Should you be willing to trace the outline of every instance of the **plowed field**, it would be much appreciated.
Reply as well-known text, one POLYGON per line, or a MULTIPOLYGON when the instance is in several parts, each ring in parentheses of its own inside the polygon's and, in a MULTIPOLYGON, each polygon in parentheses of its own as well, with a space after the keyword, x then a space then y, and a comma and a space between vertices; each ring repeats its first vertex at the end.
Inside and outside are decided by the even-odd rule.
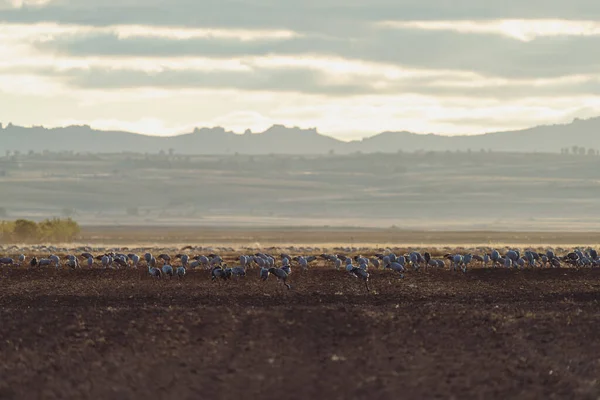
POLYGON ((403 280, 385 271, 372 271, 370 284, 373 293, 367 294, 361 282, 344 272, 321 268, 291 273, 289 291, 272 278, 262 283, 253 269, 246 278, 212 283, 207 271, 190 271, 183 280, 153 280, 145 270, 68 270, 4 268, 0 271, 0 398, 187 399, 234 399, 238 398, 287 399, 512 398, 569 398, 596 399, 600 397, 600 270, 563 269, 545 270, 470 270, 466 275, 440 271, 408 272, 403 280))

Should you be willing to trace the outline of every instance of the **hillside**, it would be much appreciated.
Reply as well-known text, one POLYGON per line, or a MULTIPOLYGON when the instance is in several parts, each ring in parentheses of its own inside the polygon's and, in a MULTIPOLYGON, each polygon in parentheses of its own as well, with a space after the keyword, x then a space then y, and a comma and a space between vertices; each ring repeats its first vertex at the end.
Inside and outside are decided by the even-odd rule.
POLYGON ((161 137, 114 131, 98 131, 86 126, 72 126, 61 128, 21 127, 10 124, 0 130, 0 152, 13 151, 25 152, 62 151, 101 153, 133 152, 138 153, 155 153, 172 151, 179 154, 283 154, 312 155, 334 153, 339 154, 362 153, 395 153, 400 150, 410 152, 421 150, 428 151, 449 151, 484 150, 519 152, 542 152, 559 153, 561 149, 577 146, 595 150, 600 149, 600 117, 586 120, 575 119, 571 124, 542 126, 517 131, 497 132, 479 135, 459 136, 447 136, 432 134, 417 134, 403 131, 397 132, 384 132, 362 140, 346 142, 321 134, 315 129, 290 128, 280 125, 275 125, 263 132, 238 134, 219 127, 196 129, 191 133, 168 137, 161 137))

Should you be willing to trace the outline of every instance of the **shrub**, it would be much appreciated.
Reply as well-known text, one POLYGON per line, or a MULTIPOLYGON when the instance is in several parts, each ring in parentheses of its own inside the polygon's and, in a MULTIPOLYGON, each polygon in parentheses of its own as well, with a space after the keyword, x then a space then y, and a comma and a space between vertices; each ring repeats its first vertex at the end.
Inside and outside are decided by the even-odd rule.
POLYGON ((80 228, 78 224, 70 218, 62 219, 55 218, 45 220, 39 223, 40 237, 41 241, 60 242, 66 242, 73 241, 80 233, 80 228))
POLYGON ((78 224, 70 218, 62 219, 55 218, 45 220, 39 223, 30 220, 20 219, 13 222, 9 221, 0 221, 0 242, 6 243, 11 242, 69 242, 74 240, 80 233, 80 228, 78 224))
POLYGON ((12 236, 13 240, 21 242, 25 242, 36 241, 39 237, 39 233, 38 226, 35 222, 23 219, 15 220, 15 224, 12 236))
POLYGON ((11 241, 13 232, 14 232, 15 224, 14 222, 4 221, 0 221, 0 242, 4 243, 7 242, 11 241))

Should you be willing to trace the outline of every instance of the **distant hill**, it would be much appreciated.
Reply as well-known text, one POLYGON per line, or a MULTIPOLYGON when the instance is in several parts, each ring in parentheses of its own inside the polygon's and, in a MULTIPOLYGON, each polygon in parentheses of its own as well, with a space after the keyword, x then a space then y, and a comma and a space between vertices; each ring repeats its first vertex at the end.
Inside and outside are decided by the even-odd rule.
POLYGON ((417 134, 409 132, 384 132, 362 140, 346 142, 318 133, 316 129, 289 128, 281 125, 275 125, 261 133, 251 133, 237 134, 219 127, 195 129, 192 133, 169 137, 160 137, 117 131, 99 131, 86 126, 70 126, 62 128, 22 127, 10 124, 0 129, 0 152, 13 151, 27 152, 62 151, 105 153, 125 152, 154 153, 171 149, 178 154, 324 154, 331 152, 342 154, 358 152, 369 153, 379 152, 394 153, 400 150, 409 152, 421 150, 426 151, 487 150, 525 152, 560 152, 562 148, 575 146, 600 150, 600 117, 586 120, 575 119, 571 124, 540 126, 522 130, 463 136, 448 136, 432 134, 417 134))

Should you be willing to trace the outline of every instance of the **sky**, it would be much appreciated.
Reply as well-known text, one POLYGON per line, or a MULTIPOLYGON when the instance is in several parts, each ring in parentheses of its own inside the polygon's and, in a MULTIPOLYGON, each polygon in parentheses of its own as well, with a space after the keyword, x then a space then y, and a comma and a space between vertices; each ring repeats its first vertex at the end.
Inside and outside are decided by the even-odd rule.
POLYGON ((600 115, 600 8, 598 0, 508 0, 496 3, 477 0, 25 0, 0 0, 0 122, 27 126, 38 125, 52 127, 86 123, 97 129, 123 130, 156 135, 170 135, 192 131, 196 127, 220 126, 241 133, 248 129, 259 133, 274 124, 312 128, 343 140, 352 140, 386 131, 411 131, 419 133, 468 134, 518 129, 541 124, 566 123, 576 118, 587 118, 600 115))

